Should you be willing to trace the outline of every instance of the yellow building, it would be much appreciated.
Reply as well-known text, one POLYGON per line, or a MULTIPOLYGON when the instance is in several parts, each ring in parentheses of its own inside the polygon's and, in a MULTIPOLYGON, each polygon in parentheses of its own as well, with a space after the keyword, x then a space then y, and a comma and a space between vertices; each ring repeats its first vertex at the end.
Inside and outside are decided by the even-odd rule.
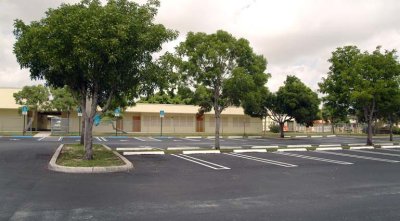
MULTIPOLYGON (((135 106, 129 107, 121 114, 122 118, 117 121, 117 127, 127 133, 155 134, 161 132, 161 120, 163 133, 174 134, 213 134, 215 129, 215 120, 213 111, 206 113, 202 116, 197 115, 199 107, 191 105, 151 104, 145 104, 139 103, 135 106), (160 118, 160 113, 161 109, 165 114, 164 118, 160 118)), ((221 134, 236 134, 240 135, 255 134, 261 133, 263 125, 261 119, 257 118, 253 118, 245 115, 242 108, 234 107, 229 107, 221 113, 221 134)), ((13 93, 17 92, 22 89, 0 89, 0 131, 21 131, 23 126, 23 117, 18 111, 19 105, 15 104, 13 93)), ((79 132, 79 121, 77 112, 74 111, 69 114, 69 119, 67 119, 67 113, 38 111, 38 113, 33 113, 29 110, 28 117, 30 120, 33 114, 36 116, 33 121, 32 126, 34 130, 51 130, 62 125, 66 126, 69 132, 79 132)), ((94 133, 111 133, 115 131, 115 122, 111 120, 103 120, 99 125, 94 127, 94 133)))

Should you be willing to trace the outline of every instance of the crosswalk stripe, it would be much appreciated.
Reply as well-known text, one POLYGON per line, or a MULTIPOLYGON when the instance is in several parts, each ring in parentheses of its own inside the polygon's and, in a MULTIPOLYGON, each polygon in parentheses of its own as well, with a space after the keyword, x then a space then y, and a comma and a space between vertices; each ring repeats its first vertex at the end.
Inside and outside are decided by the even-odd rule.
POLYGON ((134 139, 138 139, 137 140, 145 142, 146 140, 136 137, 134 137, 134 139))
POLYGON ((190 138, 180 138, 185 140, 197 142, 201 140, 197 140, 190 138))
POLYGON ((162 141, 157 139, 150 137, 147 138, 153 141, 161 142, 162 141))

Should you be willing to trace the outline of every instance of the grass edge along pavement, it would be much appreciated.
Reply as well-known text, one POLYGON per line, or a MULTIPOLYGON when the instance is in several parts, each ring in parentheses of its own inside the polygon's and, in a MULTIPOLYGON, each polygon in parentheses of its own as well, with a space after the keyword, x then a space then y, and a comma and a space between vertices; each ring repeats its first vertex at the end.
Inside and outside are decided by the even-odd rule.
MULTIPOLYGON (((59 158, 62 153, 64 146, 70 145, 77 148, 81 147, 77 145, 65 144, 61 144, 55 152, 48 165, 48 169, 54 171, 58 172, 71 173, 100 173, 123 172, 127 172, 135 168, 131 162, 117 152, 112 150, 112 149, 105 145, 98 145, 105 149, 100 151, 109 152, 113 154, 119 162, 118 165, 103 166, 99 166, 93 165, 84 167, 82 166, 67 166, 59 165, 57 162, 59 158)), ((94 155, 96 158, 96 151, 98 148, 94 148, 94 155)), ((83 152, 83 147, 82 150, 83 152)))

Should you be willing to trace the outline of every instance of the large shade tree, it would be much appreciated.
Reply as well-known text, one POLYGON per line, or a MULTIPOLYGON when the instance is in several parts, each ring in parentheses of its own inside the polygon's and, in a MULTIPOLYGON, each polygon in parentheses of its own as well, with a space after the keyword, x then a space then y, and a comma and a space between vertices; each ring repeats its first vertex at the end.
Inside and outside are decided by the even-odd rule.
POLYGON ((82 109, 85 128, 84 133, 85 159, 93 159, 92 144, 92 134, 94 117, 98 112, 99 105, 103 113, 107 111, 114 100, 125 98, 131 101, 145 90, 146 80, 151 79, 153 63, 152 58, 153 53, 161 50, 161 46, 164 42, 174 39, 178 33, 167 29, 163 25, 153 23, 160 2, 153 0, 142 5, 125 0, 110 0, 103 6, 99 0, 85 0, 77 4, 62 4, 58 9, 49 9, 43 19, 26 24, 20 20, 16 20, 14 33, 17 39, 13 49, 22 68, 29 68, 33 79, 45 79, 50 86, 59 87, 67 85, 78 99, 82 109))
POLYGON ((328 60, 331 64, 328 75, 320 84, 320 91, 325 94, 325 99, 338 105, 333 107, 341 108, 348 113, 353 113, 358 116, 360 120, 367 123, 367 145, 372 145, 372 124, 382 112, 394 111, 392 108, 383 107, 385 103, 393 101, 394 97, 398 93, 399 85, 398 79, 400 75, 399 64, 397 60, 396 51, 386 51, 382 52, 379 46, 371 53, 367 51, 363 53, 355 46, 346 46, 337 49, 332 53, 332 57, 328 60), (381 113, 378 112, 381 108, 381 113))
POLYGON ((253 99, 247 99, 244 103, 245 112, 250 115, 256 117, 269 117, 280 126, 280 137, 284 139, 284 123, 296 120, 297 123, 306 125, 307 126, 312 126, 314 120, 318 119, 319 107, 319 101, 317 93, 314 92, 308 87, 297 77, 288 75, 284 85, 279 88, 277 92, 273 93, 268 92, 266 89, 260 90, 254 94, 253 99))
POLYGON ((179 64, 179 72, 182 76, 181 79, 185 80, 185 84, 190 86, 194 89, 194 93, 192 102, 200 106, 199 114, 213 110, 215 118, 215 148, 219 150, 220 144, 220 120, 222 111, 229 106, 234 105, 239 106, 241 102, 247 94, 266 84, 269 76, 265 72, 267 63, 265 58, 261 55, 255 54, 246 39, 240 38, 238 39, 224 31, 220 30, 212 34, 188 32, 185 42, 180 43, 176 49, 176 56, 179 62, 173 61, 179 64))

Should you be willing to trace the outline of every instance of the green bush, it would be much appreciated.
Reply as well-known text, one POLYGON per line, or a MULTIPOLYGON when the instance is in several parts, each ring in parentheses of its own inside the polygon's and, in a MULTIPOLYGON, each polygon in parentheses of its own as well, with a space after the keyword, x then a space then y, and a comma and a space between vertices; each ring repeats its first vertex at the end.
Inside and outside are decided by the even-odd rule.
POLYGON ((275 133, 279 133, 280 132, 280 128, 279 125, 275 124, 270 124, 269 127, 270 132, 275 133))
POLYGON ((400 134, 400 128, 394 126, 393 129, 393 134, 400 134))

